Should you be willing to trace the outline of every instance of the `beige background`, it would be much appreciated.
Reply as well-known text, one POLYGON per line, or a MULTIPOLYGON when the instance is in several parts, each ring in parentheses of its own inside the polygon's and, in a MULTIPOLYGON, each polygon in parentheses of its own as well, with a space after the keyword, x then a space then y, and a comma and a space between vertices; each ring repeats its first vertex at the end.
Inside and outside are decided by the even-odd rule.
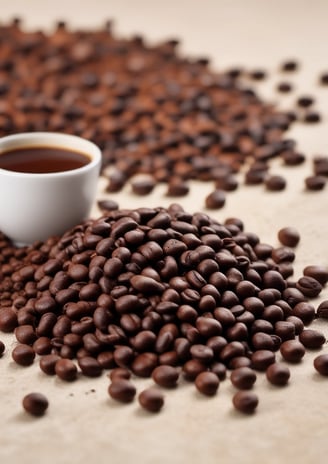
MULTIPOLYGON (((211 399, 204 398, 195 392, 193 385, 182 384, 178 389, 167 393, 165 407, 160 415, 150 415, 141 411, 136 402, 126 406, 116 405, 107 395, 107 376, 94 380, 82 379, 75 383, 69 384, 47 377, 38 371, 38 367, 22 368, 10 361, 9 349, 0 361, 0 463, 7 464, 44 462, 48 464, 103 463, 173 464, 198 463, 323 463, 327 461, 328 445, 327 435, 328 379, 321 378, 313 371, 312 360, 317 353, 308 353, 301 365, 293 366, 289 387, 279 389, 269 386, 261 374, 255 388, 260 398, 259 411, 252 417, 244 417, 233 411, 231 400, 233 390, 229 381, 223 382, 216 397, 211 399), (21 399, 29 391, 43 391, 50 399, 50 408, 42 420, 31 418, 22 412, 21 399)), ((328 1, 218 0, 163 0, 78 1, 72 0, 0 0, 0 21, 4 22, 17 15, 22 17, 27 27, 51 27, 55 19, 67 19, 72 26, 98 27, 109 17, 115 20, 117 34, 143 33, 151 42, 173 36, 182 39, 181 52, 211 57, 216 68, 239 65, 246 68, 265 67, 270 73, 270 80, 257 86, 262 95, 284 108, 292 105, 297 95, 310 93, 317 97, 317 107, 323 114, 323 123, 314 126, 294 125, 289 135, 297 140, 299 149, 309 156, 308 164, 298 168, 283 169, 278 162, 272 171, 285 173, 289 184, 287 192, 275 194, 265 193, 261 187, 241 187, 237 192, 230 194, 225 209, 211 214, 221 220, 230 216, 242 217, 248 231, 258 232, 263 241, 276 245, 276 233, 282 226, 293 225, 301 232, 302 240, 297 250, 296 275, 300 275, 305 264, 328 264, 328 190, 318 193, 304 193, 303 178, 310 173, 311 155, 328 153, 328 89, 316 85, 319 71, 328 70, 328 1), (274 90, 276 83, 283 79, 277 67, 284 58, 300 59, 301 71, 290 78, 297 89, 290 97, 278 97, 274 90)), ((163 188, 158 187, 153 195, 145 198, 134 198, 127 187, 124 192, 112 196, 123 207, 168 205, 172 201, 165 197, 163 188)), ((212 186, 193 183, 190 196, 180 201, 190 211, 202 210, 205 195, 212 186)), ((11 348, 13 337, 1 334, 0 338, 11 348)), ((99 181, 99 198, 104 198, 104 180, 99 181)), ((137 384, 138 389, 151 384, 150 380, 139 380, 137 384)), ((328 337, 328 325, 316 323, 328 337)), ((320 299, 328 297, 327 290, 320 299)), ((99 214, 95 206, 93 215, 99 214)))

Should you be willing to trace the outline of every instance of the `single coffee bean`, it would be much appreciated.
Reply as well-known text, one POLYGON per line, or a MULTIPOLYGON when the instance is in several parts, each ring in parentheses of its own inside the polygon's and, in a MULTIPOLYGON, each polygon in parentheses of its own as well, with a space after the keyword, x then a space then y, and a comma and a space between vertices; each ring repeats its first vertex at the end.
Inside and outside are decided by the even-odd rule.
POLYGON ((195 379, 195 385, 198 391, 203 394, 209 396, 213 396, 216 392, 219 386, 220 381, 218 377, 215 373, 211 372, 200 372, 195 379))
POLYGON ((321 117, 320 113, 319 113, 315 111, 309 111, 305 114, 303 122, 304 121, 306 123, 317 123, 321 121, 321 117))
POLYGON ((254 384, 256 381, 256 374, 252 368, 246 366, 244 367, 240 367, 236 369, 233 370, 230 377, 231 383, 237 388, 241 390, 246 390, 252 388, 254 384))
POLYGON ((42 356, 39 363, 40 368, 45 374, 50 375, 54 375, 56 374, 55 369, 56 364, 60 359, 61 358, 57 355, 53 354, 47 354, 49 355, 42 356))
POLYGON ((0 339, 0 357, 2 356, 5 351, 5 345, 0 339))
POLYGON ((310 96, 302 96, 298 98, 296 102, 298 106, 303 108, 307 108, 313 105, 314 102, 314 98, 310 96))
POLYGON ((287 82, 279 82, 276 88, 277 88, 278 92, 283 93, 288 93, 293 90, 293 87, 291 83, 287 82))
POLYGON ((233 404, 236 410, 238 410, 238 411, 246 414, 250 414, 254 413, 254 412, 257 407, 259 402, 258 397, 255 393, 247 391, 241 390, 236 393, 233 397, 233 404))
POLYGON ((145 179, 134 180, 131 184, 132 190, 134 194, 141 195, 145 195, 149 194, 153 190, 155 186, 155 182, 153 178, 143 178, 145 179))
POLYGON ((292 315, 297 317, 306 325, 310 324, 313 320, 315 316, 315 310, 314 306, 310 303, 301 301, 294 306, 293 309, 292 315))
POLYGON ((275 362, 275 355, 272 351, 268 350, 261 349, 254 352, 251 356, 252 368, 256 370, 263 371, 271 364, 275 362))
POLYGON ((22 403, 25 410, 25 411, 34 416, 42 416, 48 408, 49 404, 48 400, 45 395, 44 395, 40 393, 30 393, 24 397, 22 403))
POLYGON ((115 376, 108 388, 108 392, 111 397, 116 400, 123 403, 127 403, 132 402, 136 394, 136 389, 132 382, 126 378, 115 376))
POLYGON ((314 360, 313 364, 318 373, 324 376, 328 376, 328 354, 324 354, 317 356, 314 360))
POLYGON ((55 374, 61 379, 65 381, 72 381, 76 380, 77 376, 77 368, 73 361, 69 359, 60 359, 56 362, 55 367, 55 374))
POLYGON ((205 198, 205 205, 207 209, 218 209, 222 208, 225 204, 226 198, 224 191, 219 189, 216 189, 205 198))
POLYGON ((323 190, 327 182, 325 177, 320 175, 313 175, 305 178, 305 185, 307 190, 314 191, 318 191, 323 190))
POLYGON ((299 340, 306 348, 311 349, 319 349, 326 341, 326 339, 323 333, 316 330, 310 329, 306 329, 301 332, 299 336, 299 340))
POLYGON ((318 307, 317 310, 317 315, 319 318, 328 319, 328 300, 324 300, 326 301, 321 302, 318 307))
POLYGON ((295 60, 288 60, 284 62, 283 62, 280 67, 281 71, 288 72, 292 72, 298 70, 299 66, 299 63, 295 60))
POLYGON ((100 210, 105 212, 109 211, 113 211, 118 209, 119 207, 118 203, 116 201, 112 200, 99 200, 98 199, 97 204, 100 210))
POLYGON ((115 378, 123 378, 129 380, 131 377, 131 373, 127 368, 119 367, 111 370, 110 374, 109 372, 109 377, 113 382, 115 378))
POLYGON ((13 349, 12 353, 12 357, 14 361, 18 364, 22 366, 28 366, 32 364, 33 364, 35 357, 35 353, 33 349, 29 345, 23 344, 19 344, 13 349))
POLYGON ((85 376, 92 377, 96 377, 100 376, 102 372, 102 368, 98 361, 94 358, 90 356, 87 356, 83 357, 78 360, 78 364, 82 372, 85 376))
POLYGON ((286 185, 286 181, 282 176, 276 175, 270 175, 265 181, 265 186, 267 190, 272 191, 281 191, 285 189, 287 184, 286 185))
POLYGON ((6 309, 1 308, 0 315, 0 330, 4 332, 11 332, 17 327, 18 323, 16 312, 13 309, 9 308, 4 308, 6 309))
POLYGON ((281 354, 285 360, 292 363, 299 363, 305 354, 305 349, 303 345, 303 344, 296 340, 287 340, 281 344, 280 349, 281 354))
POLYGON ((313 278, 317 281, 323 286, 328 282, 328 267, 316 265, 309 265, 311 266, 306 266, 303 270, 303 271, 304 276, 307 276, 313 278))
POLYGON ((268 380, 271 384, 279 386, 283 386, 287 384, 290 377, 290 371, 288 367, 283 364, 279 363, 273 363, 267 368, 266 372, 266 376, 268 380))
POLYGON ((280 229, 278 233, 278 238, 282 244, 288 247, 296 247, 298 244, 300 240, 300 236, 297 230, 293 227, 287 227, 280 229))
POLYGON ((139 394, 138 399, 140 405, 146 410, 150 412, 159 412, 162 408, 164 405, 164 397, 162 393, 158 390, 155 388, 151 387, 144 390, 139 394))
POLYGON ((171 388, 176 387, 179 376, 179 370, 174 367, 167 365, 162 365, 155 368, 152 373, 152 377, 155 382, 156 383, 161 386, 165 388, 171 388))
POLYGON ((322 285, 314 278, 309 276, 304 276, 299 279, 296 284, 296 288, 301 291, 304 295, 310 298, 314 298, 319 295, 322 289, 322 285))

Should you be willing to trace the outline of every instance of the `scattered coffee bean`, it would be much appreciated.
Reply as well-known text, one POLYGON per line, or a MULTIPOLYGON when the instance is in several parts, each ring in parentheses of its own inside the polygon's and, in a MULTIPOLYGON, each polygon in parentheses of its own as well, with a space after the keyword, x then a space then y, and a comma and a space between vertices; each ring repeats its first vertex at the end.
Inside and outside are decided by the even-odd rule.
POLYGON ((324 266, 314 265, 309 265, 304 268, 303 271, 304 276, 308 276, 313 278, 317 281, 322 285, 324 286, 328 281, 328 267, 324 266))
POLYGON ((309 176, 306 178, 305 179, 305 185, 308 190, 314 191, 318 191, 323 190, 326 184, 326 179, 324 176, 316 175, 312 175, 314 176, 309 176))
POLYGON ((22 403, 25 410, 25 411, 34 416, 43 416, 47 409, 49 404, 48 400, 45 395, 44 395, 40 393, 30 393, 24 397, 22 403))
POLYGON ((303 344, 296 340, 287 340, 281 344, 280 349, 281 354, 285 360, 292 363, 299 363, 305 354, 305 349, 303 345, 303 344))
POLYGON ((268 380, 271 384, 279 386, 283 386, 287 384, 290 377, 290 371, 288 367, 283 364, 279 363, 273 363, 267 368, 266 372, 266 376, 268 380))
POLYGON ((33 349, 28 345, 24 344, 19 344, 13 349, 12 353, 12 357, 14 361, 18 364, 22 366, 30 366, 34 361, 35 357, 35 353, 33 349))
POLYGON ((72 381, 76 380, 77 376, 77 368, 73 361, 69 359, 60 359, 56 362, 55 367, 55 374, 61 379, 65 381, 72 381))
POLYGON ((288 247, 296 247, 298 244, 300 240, 300 235, 298 231, 293 227, 284 227, 278 231, 278 238, 282 244, 288 247))
POLYGON ((205 205, 207 209, 218 209, 222 208, 225 204, 226 198, 224 191, 219 189, 216 189, 206 197, 205 201, 205 205))
POLYGON ((105 212, 108 211, 113 211, 118 209, 119 207, 118 203, 116 201, 112 200, 98 200, 97 204, 100 210, 105 212))
POLYGON ((145 195, 149 194, 153 190, 155 186, 155 181, 151 178, 143 178, 145 179, 134 180, 131 184, 133 193, 137 195, 145 195))
POLYGON ((139 394, 138 399, 141 406, 145 409, 150 412, 159 412, 162 408, 164 404, 164 397, 162 393, 158 390, 154 388, 151 387, 144 390, 139 394))
POLYGON ((264 80, 267 76, 267 72, 261 69, 256 69, 249 73, 250 78, 257 81, 260 80, 264 80))
POLYGON ((261 349, 254 352, 251 356, 252 368, 256 370, 263 371, 271 364, 275 362, 275 355, 272 351, 268 350, 261 349))
POLYGON ((238 368, 233 370, 231 374, 230 379, 233 385, 237 388, 241 390, 246 390, 251 389, 256 381, 256 374, 252 368, 248 367, 240 367, 238 368))
POLYGON ((281 71, 289 72, 298 70, 299 66, 299 63, 295 60, 287 60, 281 64, 281 71))
POLYGON ((320 374, 324 376, 328 376, 328 354, 324 354, 320 355, 315 358, 313 363, 315 368, 318 372, 320 374))
POLYGON ((326 341, 326 339, 323 333, 316 330, 310 329, 306 329, 301 332, 299 336, 299 340, 306 348, 311 349, 319 349, 326 341))
POLYGON ((282 176, 276 175, 272 175, 265 179, 265 186, 267 190, 272 191, 281 191, 285 189, 286 187, 286 181, 282 176))
POLYGON ((248 391, 241 390, 236 393, 233 397, 233 404, 236 410, 243 413, 248 414, 253 414, 257 407, 259 402, 258 397, 255 393, 248 391))
POLYGON ((0 339, 0 357, 2 356, 5 351, 5 345, 0 339))
POLYGON ((320 113, 319 113, 315 111, 309 111, 305 114, 304 118, 304 122, 307 123, 317 123, 321 121, 321 117, 320 113))
POLYGON ((220 383, 218 376, 212 372, 200 372, 202 373, 198 374, 195 380, 195 385, 198 391, 203 394, 209 396, 213 396, 216 392, 219 387, 219 383, 220 383))
POLYGON ((131 377, 131 373, 127 368, 120 367, 112 369, 109 375, 110 380, 114 381, 115 378, 123 378, 127 380, 129 380, 131 377))
POLYGON ((292 84, 287 82, 280 82, 277 86, 277 90, 282 93, 289 93, 293 88, 292 84))
POLYGON ((60 356, 54 354, 50 354, 48 355, 42 356, 39 362, 40 369, 46 374, 49 375, 55 375, 56 373, 55 368, 57 361, 61 360, 60 356))
POLYGON ((313 298, 317 297, 320 293, 322 289, 322 285, 314 278, 309 276, 304 276, 299 279, 296 284, 296 288, 301 291, 304 295, 308 297, 313 298))
POLYGON ((314 98, 310 96, 302 96, 298 98, 296 103, 297 103, 298 106, 303 108, 307 108, 313 105, 314 101, 314 98))
POLYGON ((152 377, 156 384, 157 384, 165 388, 171 388, 176 387, 179 376, 179 372, 177 368, 167 365, 162 365, 155 368, 152 373, 152 377))
POLYGON ((136 389, 132 382, 126 378, 115 376, 108 388, 108 392, 111 397, 116 400, 123 403, 127 403, 131 402, 134 398, 136 394, 136 389))
POLYGON ((320 75, 319 80, 320 84, 324 85, 328 85, 328 73, 325 72, 320 75))
POLYGON ((317 310, 317 316, 320 318, 324 319, 328 319, 328 300, 324 300, 326 301, 321 302, 318 307, 317 310))

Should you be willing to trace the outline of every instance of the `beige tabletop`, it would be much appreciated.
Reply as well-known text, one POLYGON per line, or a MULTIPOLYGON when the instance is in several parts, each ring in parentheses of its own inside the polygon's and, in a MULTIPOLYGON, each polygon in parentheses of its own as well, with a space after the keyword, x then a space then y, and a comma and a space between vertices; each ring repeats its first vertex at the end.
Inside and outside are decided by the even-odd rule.
MULTIPOLYGON (((165 406, 159 415, 142 412, 136 401, 126 406, 118 405, 107 395, 108 378, 104 375, 98 379, 83 379, 71 384, 46 376, 39 371, 37 364, 29 368, 18 367, 10 358, 10 348, 15 343, 12 335, 0 334, 9 349, 0 361, 0 464, 77 463, 111 464, 136 463, 140 464, 235 463, 323 463, 327 461, 328 447, 327 433, 328 380, 315 373, 312 363, 317 352, 307 354, 300 364, 291 367, 292 376, 288 386, 280 389, 269 385, 263 375, 259 375, 255 390, 261 399, 255 416, 245 417, 233 410, 231 399, 234 390, 228 380, 222 383, 216 397, 208 399, 197 393, 193 385, 183 383, 176 390, 167 392, 165 406), (43 418, 37 420, 23 412, 21 405, 22 396, 32 391, 42 391, 50 400, 49 410, 43 418)), ((220 221, 232 216, 242 218, 247 230, 256 232, 264 242, 277 245, 277 231, 284 226, 293 225, 300 231, 302 239, 297 249, 295 272, 298 277, 306 264, 328 264, 328 191, 308 193, 304 191, 304 178, 311 172, 311 156, 328 153, 328 89, 317 85, 319 72, 328 71, 328 0, 166 0, 161 2, 154 0, 0 0, 0 22, 7 21, 14 16, 22 17, 27 28, 53 26, 55 19, 66 19, 71 26, 99 27, 109 18, 114 18, 116 32, 127 36, 136 33, 144 34, 152 42, 174 36, 183 40, 179 50, 184 53, 211 57, 214 68, 221 69, 236 65, 251 69, 262 66, 269 72, 270 78, 257 86, 259 94, 286 109, 293 104, 297 95, 311 94, 317 98, 316 108, 323 114, 323 122, 315 125, 294 124, 288 135, 297 140, 299 149, 308 156, 307 164, 289 169, 276 163, 271 172, 282 173, 288 180, 288 189, 280 193, 265 193, 262 187, 240 187, 236 192, 229 194, 226 207, 212 214, 220 221), (274 87, 282 78, 278 70, 279 64, 287 58, 296 58, 301 64, 301 70, 289 78, 296 90, 289 96, 278 96, 274 87)), ((173 200, 164 196, 164 187, 159 186, 151 196, 135 198, 127 185, 124 191, 111 196, 123 207, 168 206, 173 200)), ((178 200, 191 212, 203 209, 204 196, 212 190, 210 185, 194 182, 189 197, 178 200)), ((316 322, 313 326, 318 327, 328 336, 328 323, 316 322)), ((137 391, 153 382, 149 380, 136 380, 137 391)), ((105 179, 99 181, 99 198, 104 198, 105 179)), ((327 289, 319 298, 328 298, 327 289)), ((100 214, 94 206, 93 215, 100 214)), ((328 352, 326 344, 322 351, 328 352)))

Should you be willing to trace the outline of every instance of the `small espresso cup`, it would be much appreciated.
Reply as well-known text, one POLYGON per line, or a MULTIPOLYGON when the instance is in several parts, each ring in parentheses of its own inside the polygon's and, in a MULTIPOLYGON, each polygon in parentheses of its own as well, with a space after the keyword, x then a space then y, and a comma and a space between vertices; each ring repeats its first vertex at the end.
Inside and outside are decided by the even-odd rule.
POLYGON ((34 132, 7 136, 0 139, 0 230, 10 238, 17 246, 30 244, 36 241, 43 240, 51 236, 59 235, 88 217, 96 195, 97 185, 101 163, 101 153, 99 148, 91 142, 76 136, 58 133, 46 132, 34 132), (80 167, 52 172, 37 173, 12 170, 1 163, 1 156, 6 155, 7 160, 11 154, 20 149, 33 149, 38 149, 38 156, 43 157, 42 148, 57 149, 77 153, 85 157, 85 163, 80 167))

